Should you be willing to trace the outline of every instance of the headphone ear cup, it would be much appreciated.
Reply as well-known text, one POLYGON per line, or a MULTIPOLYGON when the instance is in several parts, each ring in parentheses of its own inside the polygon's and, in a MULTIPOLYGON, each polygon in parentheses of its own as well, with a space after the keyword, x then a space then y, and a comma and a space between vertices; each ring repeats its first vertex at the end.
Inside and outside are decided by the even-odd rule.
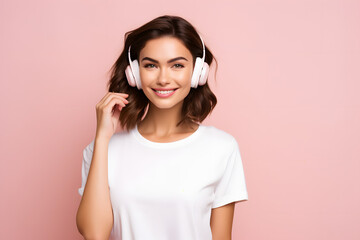
POLYGON ((141 83, 140 77, 139 64, 137 59, 136 59, 132 61, 133 72, 137 88, 140 90, 142 88, 141 83))
POLYGON ((130 86, 135 87, 136 85, 134 77, 132 72, 131 69, 130 65, 128 65, 125 70, 126 77, 128 82, 130 86))
POLYGON ((126 77, 130 86, 134 87, 136 86, 139 90, 142 88, 141 83, 139 69, 139 65, 137 60, 135 58, 135 60, 131 62, 131 67, 129 64, 125 70, 126 77), (131 70, 133 69, 133 71, 131 70), (132 69, 131 68, 132 66, 132 69))
POLYGON ((199 80, 199 77, 201 73, 202 63, 202 59, 198 57, 196 59, 195 65, 193 71, 191 82, 191 87, 196 88, 197 88, 199 80))
POLYGON ((206 82, 208 77, 209 71, 209 67, 208 63, 204 62, 202 69, 201 74, 199 78, 199 83, 197 84, 201 85, 204 85, 206 82))

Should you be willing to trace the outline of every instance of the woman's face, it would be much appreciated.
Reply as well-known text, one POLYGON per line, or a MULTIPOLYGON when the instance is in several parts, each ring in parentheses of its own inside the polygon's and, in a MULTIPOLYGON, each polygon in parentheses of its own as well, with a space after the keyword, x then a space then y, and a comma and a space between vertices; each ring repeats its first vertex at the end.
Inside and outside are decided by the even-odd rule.
POLYGON ((147 42, 144 48, 140 51, 139 58, 139 66, 142 89, 144 93, 152 104, 161 109, 171 108, 177 104, 181 104, 190 91, 191 87, 191 78, 193 70, 193 60, 191 52, 187 49, 179 39, 173 37, 165 36, 156 39, 152 39, 147 42), (165 90, 165 92, 156 92, 156 90, 165 90))

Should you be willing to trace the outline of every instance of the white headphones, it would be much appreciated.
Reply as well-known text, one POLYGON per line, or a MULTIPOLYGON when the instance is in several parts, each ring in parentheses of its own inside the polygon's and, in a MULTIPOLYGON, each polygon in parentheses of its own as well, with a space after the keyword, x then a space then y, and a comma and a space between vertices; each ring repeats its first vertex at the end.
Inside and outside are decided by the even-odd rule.
MULTIPOLYGON (((198 34, 201 40, 203 48, 203 58, 197 57, 196 60, 191 80, 191 87, 196 89, 198 85, 203 85, 206 83, 209 72, 209 66, 205 61, 205 48, 204 43, 202 37, 198 34)), ((132 62, 130 55, 130 50, 131 46, 129 46, 128 53, 129 64, 125 70, 126 77, 130 86, 134 87, 136 86, 139 90, 142 88, 141 84, 138 59, 133 60, 132 62)))

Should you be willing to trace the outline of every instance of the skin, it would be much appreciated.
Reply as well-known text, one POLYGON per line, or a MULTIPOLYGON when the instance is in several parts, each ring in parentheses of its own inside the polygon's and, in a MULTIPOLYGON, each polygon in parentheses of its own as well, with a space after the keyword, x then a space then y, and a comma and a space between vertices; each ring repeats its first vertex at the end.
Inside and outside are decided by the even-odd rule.
POLYGON ((140 74, 143 91, 150 101, 148 111, 144 119, 138 126, 139 132, 145 137, 152 141, 159 142, 169 142, 181 139, 192 134, 198 128, 198 124, 185 125, 176 127, 176 123, 181 119, 181 110, 184 99, 190 91, 191 85, 191 77, 193 70, 193 62, 191 52, 184 46, 180 40, 172 37, 161 37, 161 38, 149 40, 145 46, 140 52, 139 56, 140 74), (172 96, 167 98, 162 98, 156 95, 152 88, 178 88, 172 96), (179 60, 169 63, 166 61, 178 57, 183 57, 188 60, 179 60), (149 60, 142 60, 146 57, 159 61, 159 64, 149 60))
MULTIPOLYGON (((199 124, 195 123, 176 127, 176 123, 181 119, 181 109, 185 98, 191 90, 191 78, 194 64, 191 52, 185 46, 179 39, 172 37, 165 36, 160 38, 149 40, 140 52, 139 56, 140 74, 142 86, 142 90, 149 100, 149 109, 144 119, 139 123, 138 128, 139 132, 146 138, 151 141, 158 142, 170 142, 182 139, 189 136, 197 130, 199 124), (152 88, 178 88, 174 94, 167 98, 162 98, 156 95, 152 88), (188 60, 178 60, 170 63, 166 62, 177 57, 183 57, 188 60), (151 60, 152 59, 158 61, 158 63, 151 60), (142 59, 146 57, 150 59, 142 59)), ((234 202, 224 206, 212 209, 210 224, 213 240, 231 240, 232 225, 234 212, 234 202)))
POLYGON ((217 208, 213 208, 211 214, 210 225, 212 233, 212 239, 215 240, 231 240, 232 227, 234 212, 235 207, 235 203, 234 202, 217 208))

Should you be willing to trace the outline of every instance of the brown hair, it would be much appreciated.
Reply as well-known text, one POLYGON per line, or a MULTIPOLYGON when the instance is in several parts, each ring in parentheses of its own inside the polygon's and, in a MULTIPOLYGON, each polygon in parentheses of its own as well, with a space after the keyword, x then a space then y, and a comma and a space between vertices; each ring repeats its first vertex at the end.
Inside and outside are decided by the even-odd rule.
MULTIPOLYGON (((125 69, 129 63, 128 56, 128 49, 131 44, 131 60, 138 59, 140 51, 145 45, 148 40, 155 39, 164 36, 168 36, 175 37, 180 40, 192 54, 194 65, 196 57, 203 57, 203 49, 201 40, 195 28, 186 20, 178 16, 163 15, 154 19, 140 27, 134 30, 126 32, 124 38, 124 49, 110 70, 111 72, 110 79, 108 83, 109 92, 128 93, 127 99, 129 102, 121 111, 119 119, 121 127, 128 131, 134 128, 137 123, 140 122, 149 103, 149 101, 143 91, 129 85, 125 73, 125 69)), ((205 84, 196 88, 191 88, 189 94, 185 97, 182 108, 182 118, 177 124, 177 126, 183 123, 196 122, 202 122, 213 110, 217 102, 217 98, 211 90, 207 82, 205 84)), ((210 66, 213 60, 217 61, 204 42, 205 46, 205 61, 210 66)))

